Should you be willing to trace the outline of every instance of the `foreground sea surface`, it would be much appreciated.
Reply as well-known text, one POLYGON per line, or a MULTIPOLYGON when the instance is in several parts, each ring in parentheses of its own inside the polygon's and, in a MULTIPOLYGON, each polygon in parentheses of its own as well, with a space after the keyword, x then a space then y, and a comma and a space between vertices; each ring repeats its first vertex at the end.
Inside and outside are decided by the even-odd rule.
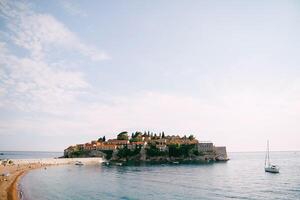
POLYGON ((271 162, 278 164, 281 168, 279 174, 264 173, 264 159, 265 155, 262 151, 253 153, 228 153, 231 160, 226 163, 203 164, 155 165, 129 166, 111 166, 93 165, 78 166, 72 165, 49 167, 46 169, 39 169, 31 171, 21 179, 20 186, 23 200, 72 200, 133 199, 141 199, 145 200, 162 199, 244 199, 300 199, 300 152, 271 152, 271 162))

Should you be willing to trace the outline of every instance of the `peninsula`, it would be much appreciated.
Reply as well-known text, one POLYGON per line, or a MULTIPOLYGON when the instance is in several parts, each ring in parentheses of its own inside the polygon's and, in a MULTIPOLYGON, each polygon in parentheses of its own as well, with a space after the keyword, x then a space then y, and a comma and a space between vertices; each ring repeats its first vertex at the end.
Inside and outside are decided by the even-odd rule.
POLYGON ((101 137, 97 140, 92 141, 84 144, 78 144, 71 146, 64 150, 64 157, 67 158, 92 157, 104 157, 108 162, 117 163, 138 163, 142 162, 153 163, 180 163, 201 162, 224 161, 228 160, 227 154, 225 146, 215 146, 212 142, 206 141, 199 141, 192 135, 180 137, 179 135, 167 135, 163 132, 158 133, 146 132, 138 132, 132 133, 130 137, 128 133, 125 131, 117 134, 117 138, 106 140, 105 136, 101 137))

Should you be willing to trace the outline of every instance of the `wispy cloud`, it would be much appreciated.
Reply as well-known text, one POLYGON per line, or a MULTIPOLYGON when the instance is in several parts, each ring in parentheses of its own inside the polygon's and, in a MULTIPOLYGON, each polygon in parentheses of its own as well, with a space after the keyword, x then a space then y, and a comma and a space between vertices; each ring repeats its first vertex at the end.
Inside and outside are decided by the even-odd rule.
POLYGON ((0 97, 3 106, 5 105, 12 108, 16 108, 25 111, 34 111, 54 113, 65 111, 65 105, 69 104, 75 101, 77 95, 84 89, 88 88, 89 84, 85 81, 82 73, 73 71, 64 70, 43 61, 29 58, 19 58, 10 53, 2 47, 0 62, 1 66, 0 85, 1 90, 0 97))
POLYGON ((84 43, 71 31, 62 23, 55 18, 51 15, 42 13, 37 13, 32 10, 28 4, 23 3, 6 1, 2 1, 0 9, 1 11, 1 17, 5 19, 7 27, 10 32, 10 39, 17 45, 30 51, 32 57, 36 59, 38 58, 41 59, 48 52, 54 48, 62 48, 69 51, 76 51, 89 58, 96 61, 101 60, 108 59, 109 57, 106 53, 99 50, 95 47, 88 45, 84 43))
MULTIPOLYGON (((37 142, 42 148, 61 150, 72 143, 85 142, 104 134, 108 137, 115 136, 115 132, 123 130, 133 131, 146 129, 159 131, 163 130, 172 134, 196 134, 200 140, 209 139, 220 145, 228 144, 229 150, 258 150, 264 148, 264 141, 268 138, 272 138, 272 143, 280 150, 299 149, 300 93, 298 47, 296 11, 292 9, 286 9, 279 18, 272 9, 277 10, 278 6, 266 5, 271 12, 257 12, 258 3, 249 10, 248 4, 244 4, 238 12, 233 9, 229 12, 221 5, 213 3, 200 12, 202 5, 191 11, 191 15, 175 6, 168 10, 168 16, 165 15, 165 7, 157 11, 157 18, 145 7, 137 12, 135 3, 127 5, 128 12, 122 13, 124 6, 119 6, 113 3, 108 6, 114 8, 115 12, 101 12, 92 14, 102 19, 113 19, 113 24, 102 20, 99 24, 88 24, 94 21, 73 1, 58 3, 63 8, 56 11, 57 5, 53 2, 43 4, 32 1, 0 0, 0 148, 7 148, 13 150, 17 147, 31 149, 37 145, 23 139, 41 138, 37 142), (110 68, 92 68, 111 56, 98 47, 88 43, 86 39, 81 36, 89 26, 95 30, 90 39, 96 38, 101 34, 103 40, 123 45, 114 45, 109 48, 118 58, 116 62, 108 62, 110 68), (169 24, 163 31, 156 29, 149 31, 149 27, 163 27, 174 18, 177 24, 169 24), (51 143, 44 140, 49 136, 57 140, 51 143), (77 17, 69 17, 60 13, 61 10, 77 17), (75 23, 79 16, 86 24, 75 23), (133 25, 132 20, 139 14, 140 18, 133 25), (139 33, 137 38, 132 38, 132 32, 139 33), (284 32, 276 30, 283 25, 284 32), (47 12, 36 12, 36 8, 47 12)), ((97 1, 94 6, 102 6, 97 1)))
POLYGON ((68 69, 68 63, 64 62, 64 65, 60 64, 57 60, 53 61, 46 57, 57 49, 62 49, 65 51, 76 51, 82 56, 95 61, 107 59, 108 55, 91 46, 84 43, 62 23, 49 14, 37 13, 31 9, 29 4, 12 1, 1 1, 0 8, 1 13, 0 16, 5 23, 7 30, 2 32, 5 39, 0 41, 0 94, 1 106, 6 108, 17 109, 24 111, 33 111, 57 114, 67 112, 67 107, 71 104, 76 103, 77 97, 90 87, 82 72, 72 70, 68 69), (18 55, 16 50, 10 51, 11 46, 19 47, 19 49, 28 52, 24 55, 18 55))
POLYGON ((86 12, 80 8, 78 4, 74 1, 66 0, 62 0, 64 1, 60 1, 60 2, 62 6, 65 10, 65 11, 71 15, 75 16, 86 17, 88 16, 86 12))

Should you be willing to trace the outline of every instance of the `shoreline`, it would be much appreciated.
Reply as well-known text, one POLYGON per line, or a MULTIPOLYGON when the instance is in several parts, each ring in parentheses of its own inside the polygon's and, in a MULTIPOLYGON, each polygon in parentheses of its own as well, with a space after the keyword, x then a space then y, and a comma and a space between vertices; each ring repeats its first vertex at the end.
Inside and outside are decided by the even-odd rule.
POLYGON ((22 172, 18 175, 17 176, 13 182, 8 189, 7 193, 8 195, 8 200, 17 200, 21 199, 20 196, 20 192, 21 192, 18 186, 18 184, 21 178, 25 175, 27 171, 24 171, 22 172))
POLYGON ((19 187, 19 182, 24 175, 31 170, 40 168, 43 166, 39 166, 41 167, 32 168, 25 170, 19 173, 9 187, 8 186, 7 193, 7 199, 10 200, 18 200, 22 199, 20 197, 20 193, 21 191, 19 187))
POLYGON ((102 158, 76 158, 65 159, 67 158, 57 159, 50 158, 48 159, 12 159, 13 164, 4 165, 0 165, 0 200, 20 200, 20 192, 19 183, 22 177, 27 173, 32 170, 37 169, 44 167, 64 165, 74 164, 76 161, 80 161, 85 164, 98 164, 104 161, 102 158), (5 174, 10 174, 7 176, 3 175, 5 174))

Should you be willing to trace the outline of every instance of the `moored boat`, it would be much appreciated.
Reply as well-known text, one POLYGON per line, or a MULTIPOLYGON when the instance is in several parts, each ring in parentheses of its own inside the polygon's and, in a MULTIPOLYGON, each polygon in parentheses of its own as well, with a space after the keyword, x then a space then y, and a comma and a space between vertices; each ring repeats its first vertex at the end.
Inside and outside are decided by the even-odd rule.
POLYGON ((76 161, 75 164, 76 165, 80 166, 85 165, 80 161, 76 161))
POLYGON ((103 162, 103 165, 108 165, 106 166, 110 165, 110 162, 103 162))
POLYGON ((265 172, 274 173, 279 173, 279 166, 271 164, 270 160, 269 151, 269 141, 267 141, 267 148, 265 160, 265 172))
POLYGON ((279 173, 279 167, 275 165, 273 165, 265 167, 265 171, 267 172, 274 173, 279 173))

